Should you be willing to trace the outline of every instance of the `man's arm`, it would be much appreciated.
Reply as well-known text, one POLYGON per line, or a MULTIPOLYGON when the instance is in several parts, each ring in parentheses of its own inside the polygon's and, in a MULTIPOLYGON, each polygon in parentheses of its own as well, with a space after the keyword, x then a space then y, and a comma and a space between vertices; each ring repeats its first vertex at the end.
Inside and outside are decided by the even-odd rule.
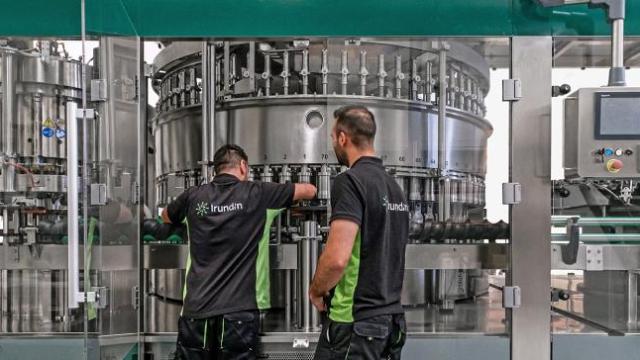
POLYGON ((306 200, 310 200, 315 198, 317 190, 315 186, 311 184, 303 183, 296 183, 294 190, 293 201, 306 200))
POLYGON ((199 187, 191 187, 182 193, 167 206, 167 207, 163 209, 161 216, 163 222, 169 224, 179 224, 187 215, 189 204, 189 198, 190 194, 197 190, 199 187))
POLYGON ((168 213, 168 209, 165 207, 162 212, 161 215, 161 216, 163 223, 170 224, 173 222, 171 220, 168 213))
POLYGON ((337 219, 331 222, 328 239, 326 246, 320 257, 309 293, 309 297, 316 308, 320 311, 326 311, 326 306, 323 297, 327 295, 332 288, 334 288, 342 277, 351 257, 353 248, 357 234, 359 230, 359 225, 352 221, 344 219, 337 219))

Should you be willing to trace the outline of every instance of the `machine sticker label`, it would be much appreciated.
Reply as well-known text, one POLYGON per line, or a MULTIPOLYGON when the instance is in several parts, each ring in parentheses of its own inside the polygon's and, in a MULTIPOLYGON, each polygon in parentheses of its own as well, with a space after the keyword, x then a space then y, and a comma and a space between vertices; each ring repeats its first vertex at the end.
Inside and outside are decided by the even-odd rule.
POLYGON ((42 121, 42 128, 41 132, 42 136, 49 138, 53 137, 55 134, 56 123, 50 118, 46 118, 46 119, 42 121))
POLYGON ((50 118, 46 118, 42 123, 42 127, 48 128, 52 128, 56 127, 56 123, 50 118))
POLYGON ((41 132, 44 137, 51 138, 53 135, 54 137, 54 129, 48 127, 44 127, 41 132))

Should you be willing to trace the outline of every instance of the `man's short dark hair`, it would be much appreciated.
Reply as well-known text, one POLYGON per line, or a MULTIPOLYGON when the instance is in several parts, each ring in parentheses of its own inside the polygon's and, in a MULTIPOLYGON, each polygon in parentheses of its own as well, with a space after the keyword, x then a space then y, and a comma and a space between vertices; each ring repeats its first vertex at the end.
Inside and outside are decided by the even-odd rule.
POLYGON ((336 132, 342 131, 348 135, 355 146, 360 147, 371 145, 374 140, 376 132, 376 125, 374 116, 366 107, 357 105, 350 105, 348 106, 344 106, 334 111, 334 116, 336 120, 336 132))
POLYGON ((244 150, 240 146, 233 144, 224 145, 217 150, 214 156, 213 164, 215 173, 220 173, 220 172, 230 168, 238 167, 243 159, 246 162, 248 162, 248 158, 244 150))

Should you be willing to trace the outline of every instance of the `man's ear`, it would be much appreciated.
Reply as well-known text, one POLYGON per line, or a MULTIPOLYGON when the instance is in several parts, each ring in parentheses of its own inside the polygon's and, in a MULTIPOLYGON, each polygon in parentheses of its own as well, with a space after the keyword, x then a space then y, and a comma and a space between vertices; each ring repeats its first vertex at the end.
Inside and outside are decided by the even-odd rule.
POLYGON ((346 144, 348 139, 346 134, 344 131, 340 131, 339 133, 338 131, 338 144, 342 146, 343 148, 346 144))

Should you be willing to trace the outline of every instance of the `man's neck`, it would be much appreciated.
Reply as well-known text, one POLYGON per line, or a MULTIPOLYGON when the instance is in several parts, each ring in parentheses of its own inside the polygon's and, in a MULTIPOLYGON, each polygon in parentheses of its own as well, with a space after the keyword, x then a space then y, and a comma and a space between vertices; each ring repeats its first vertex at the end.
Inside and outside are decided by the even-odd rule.
POLYGON ((365 157, 371 157, 375 156, 375 151, 372 149, 368 149, 366 150, 360 150, 354 151, 351 155, 350 153, 348 157, 349 161, 349 167, 352 167, 360 158, 365 157))
POLYGON ((239 179, 241 179, 241 175, 239 171, 227 170, 226 170, 216 174, 219 175, 230 175, 235 177, 239 179))

